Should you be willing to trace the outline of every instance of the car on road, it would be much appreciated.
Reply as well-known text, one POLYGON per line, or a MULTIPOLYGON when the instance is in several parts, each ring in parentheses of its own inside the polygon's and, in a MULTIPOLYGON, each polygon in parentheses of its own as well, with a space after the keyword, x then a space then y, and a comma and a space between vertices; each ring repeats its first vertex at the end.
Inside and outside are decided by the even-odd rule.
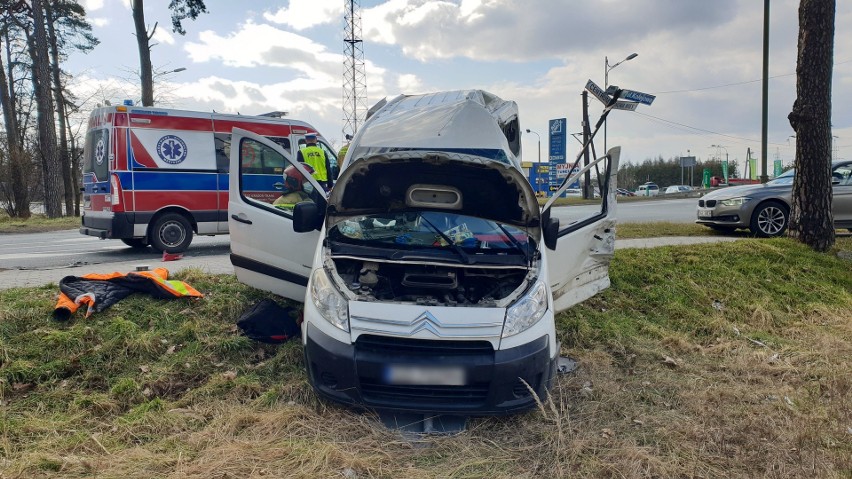
POLYGON ((659 186, 652 182, 646 182, 638 187, 636 194, 639 196, 655 196, 659 195, 660 191, 659 186))
MULTIPOLYGON (((761 237, 779 236, 786 231, 789 221, 792 197, 792 186, 796 171, 791 169, 765 184, 749 185, 729 187, 714 191, 702 197, 698 202, 696 223, 705 225, 716 230, 730 232, 739 229, 748 229, 754 234, 761 237)), ((833 196, 832 209, 835 227, 852 229, 852 161, 839 161, 832 164, 832 180, 833 196)))
POLYGON ((693 191, 693 187, 686 185, 673 185, 667 187, 664 192, 665 195, 683 193, 687 193, 693 191))
POLYGON ((623 188, 617 188, 616 193, 619 196, 636 196, 636 194, 635 193, 623 188))

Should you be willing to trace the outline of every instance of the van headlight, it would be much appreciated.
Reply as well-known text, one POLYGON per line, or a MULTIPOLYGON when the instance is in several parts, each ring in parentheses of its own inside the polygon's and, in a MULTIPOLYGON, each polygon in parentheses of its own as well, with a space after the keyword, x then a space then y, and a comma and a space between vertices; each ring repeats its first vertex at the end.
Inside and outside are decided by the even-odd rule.
POLYGON ((545 283, 538 281, 526 295, 507 310, 506 318, 502 335, 503 338, 509 337, 525 331, 537 323, 543 316, 548 309, 547 290, 545 283))
POLYGON ((346 332, 349 332, 348 308, 348 302, 338 291, 333 284, 323 268, 320 268, 314 271, 311 282, 311 300, 321 315, 329 322, 336 327, 346 332))

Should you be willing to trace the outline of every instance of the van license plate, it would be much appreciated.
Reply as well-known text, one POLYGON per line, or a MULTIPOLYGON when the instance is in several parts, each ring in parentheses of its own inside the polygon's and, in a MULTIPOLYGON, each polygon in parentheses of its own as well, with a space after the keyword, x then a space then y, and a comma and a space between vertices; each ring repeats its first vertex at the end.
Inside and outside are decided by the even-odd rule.
POLYGON ((392 365, 385 368, 385 379, 390 384, 417 385, 459 386, 467 384, 465 370, 459 367, 414 366, 404 365, 392 365))

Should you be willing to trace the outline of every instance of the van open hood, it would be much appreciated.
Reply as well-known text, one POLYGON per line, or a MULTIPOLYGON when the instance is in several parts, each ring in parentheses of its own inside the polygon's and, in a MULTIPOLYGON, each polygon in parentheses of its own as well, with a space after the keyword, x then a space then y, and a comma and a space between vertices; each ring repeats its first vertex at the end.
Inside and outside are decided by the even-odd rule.
POLYGON ((398 211, 425 210, 443 210, 488 219, 526 229, 538 241, 540 237, 540 210, 533 190, 520 167, 520 144, 517 105, 482 91, 474 90, 426 95, 397 97, 374 114, 362 127, 352 142, 340 175, 329 197, 327 224, 328 228, 350 216, 398 211))

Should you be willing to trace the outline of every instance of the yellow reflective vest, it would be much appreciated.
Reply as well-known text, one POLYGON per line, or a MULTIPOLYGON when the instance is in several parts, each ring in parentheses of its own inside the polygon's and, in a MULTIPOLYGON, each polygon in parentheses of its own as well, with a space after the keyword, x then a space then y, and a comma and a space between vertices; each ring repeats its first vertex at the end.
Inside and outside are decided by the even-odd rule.
POLYGON ((326 159, 324 151, 319 146, 313 145, 308 145, 301 150, 301 152, 305 162, 312 167, 314 171, 313 176, 317 181, 324 182, 328 181, 328 173, 326 167, 326 159))

